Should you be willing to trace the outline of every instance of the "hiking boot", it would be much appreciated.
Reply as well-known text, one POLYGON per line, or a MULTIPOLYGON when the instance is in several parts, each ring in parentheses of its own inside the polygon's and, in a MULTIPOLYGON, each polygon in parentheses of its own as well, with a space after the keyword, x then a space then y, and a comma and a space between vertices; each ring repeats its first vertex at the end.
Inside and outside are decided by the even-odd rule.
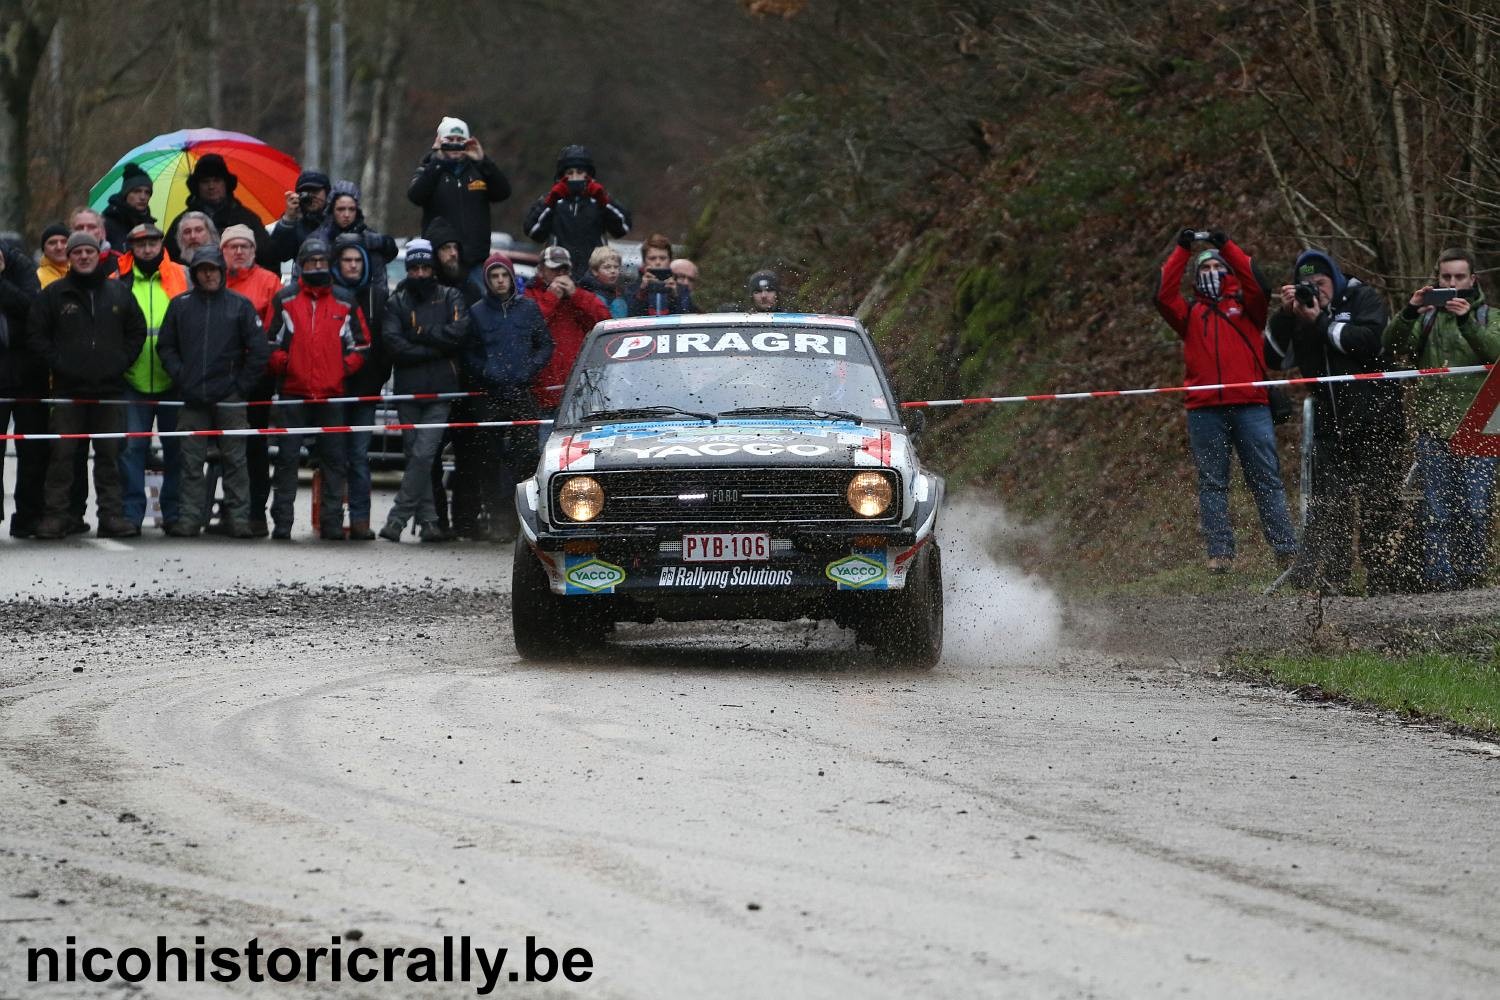
POLYGON ((197 537, 200 530, 198 526, 181 521, 177 521, 172 523, 166 530, 166 534, 171 537, 180 538, 188 538, 197 537))
POLYGON ((1217 575, 1221 575, 1226 574, 1232 570, 1234 563, 1233 557, 1227 556, 1210 557, 1207 561, 1206 566, 1209 573, 1217 575))
POLYGON ((87 521, 82 518, 76 518, 66 523, 65 534, 69 536, 81 534, 85 534, 90 530, 91 526, 87 521))
POLYGON ((349 540, 365 541, 374 540, 376 536, 372 530, 368 521, 351 521, 348 536, 349 540))
POLYGON ((421 542, 450 542, 450 535, 435 521, 426 523, 421 526, 421 542))
POLYGON ((320 529, 319 534, 320 539, 326 541, 340 541, 347 540, 342 523, 335 525, 331 525, 320 529))
POLYGON ((139 526, 122 517, 101 517, 97 534, 98 538, 125 538, 140 537, 141 531, 139 526))
POLYGON ((266 538, 270 532, 266 521, 263 519, 252 519, 249 525, 249 529, 251 533, 249 537, 256 538, 266 538))
POLYGON ((41 540, 55 540, 64 538, 68 533, 68 523, 66 519, 58 517, 44 516, 36 525, 32 534, 33 538, 41 540))
POLYGON ((252 529, 249 525, 242 522, 231 522, 228 529, 228 536, 234 539, 248 539, 256 537, 252 529))
POLYGON ((393 520, 387 522, 379 533, 379 537, 388 541, 397 543, 401 542, 404 529, 404 525, 393 520))
POLYGON ((277 525, 272 531, 270 537, 274 540, 289 540, 291 537, 291 525, 277 525))

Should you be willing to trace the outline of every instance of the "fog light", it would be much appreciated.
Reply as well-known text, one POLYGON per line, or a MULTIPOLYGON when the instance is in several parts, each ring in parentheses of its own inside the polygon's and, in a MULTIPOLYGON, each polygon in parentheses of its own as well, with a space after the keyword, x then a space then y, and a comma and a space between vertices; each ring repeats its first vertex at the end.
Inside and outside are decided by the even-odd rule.
POLYGON ((880 473, 865 472, 854 476, 850 482, 846 494, 849 505, 856 514, 869 518, 877 517, 885 513, 891 505, 893 495, 889 479, 880 473))
POLYGON ((574 521, 584 522, 591 521, 599 515, 604 505, 604 492, 598 482, 590 477, 582 476, 573 478, 565 482, 559 493, 559 506, 564 515, 574 521))

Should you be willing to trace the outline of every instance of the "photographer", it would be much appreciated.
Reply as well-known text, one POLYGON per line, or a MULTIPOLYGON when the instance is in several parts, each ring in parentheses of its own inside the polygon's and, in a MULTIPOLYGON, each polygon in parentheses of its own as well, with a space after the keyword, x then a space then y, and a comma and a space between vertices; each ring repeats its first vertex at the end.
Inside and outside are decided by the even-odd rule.
POLYGON ((672 315, 695 312, 691 297, 691 289, 686 285, 679 285, 671 268, 672 244, 665 235, 658 233, 650 236, 642 244, 642 264, 640 280, 627 292, 630 316, 649 316, 672 315))
MULTIPOLYGON (((1434 590, 1464 589, 1481 585, 1485 576, 1497 458, 1454 455, 1448 442, 1484 382, 1484 375, 1416 379, 1408 398, 1410 417, 1416 428, 1416 456, 1424 492, 1422 573, 1425 586, 1434 590)), ((1469 250, 1454 248, 1441 252, 1436 267, 1436 286, 1428 284, 1414 292, 1406 306, 1385 329, 1383 343, 1390 356, 1421 369, 1494 363, 1500 355, 1500 317, 1493 314, 1477 284, 1475 260, 1469 250)))
POLYGON ((585 266, 595 248, 606 244, 609 236, 621 238, 631 230, 631 213, 616 201, 596 178, 596 170, 590 150, 580 145, 569 145, 562 150, 555 165, 555 184, 545 195, 535 201, 528 211, 524 225, 525 232, 537 242, 563 247, 580 267, 585 266))
POLYGON ((276 222, 269 236, 270 249, 277 263, 293 260, 304 243, 323 228, 331 183, 327 175, 319 171, 304 170, 297 179, 294 192, 286 192, 283 216, 276 222))
MULTIPOLYGON (((1268 310, 1268 292, 1245 252, 1221 231, 1205 232, 1183 229, 1161 269, 1155 300, 1157 309, 1182 340, 1187 385, 1245 383, 1267 378, 1261 336, 1268 310), (1180 289, 1190 258, 1194 265, 1195 297, 1186 300, 1180 289), (1206 238, 1215 247, 1191 256, 1193 243, 1206 238)), ((1229 515, 1230 448, 1238 453, 1244 478, 1254 498, 1265 538, 1283 567, 1290 566, 1298 550, 1282 482, 1269 397, 1265 388, 1245 387, 1188 393, 1185 401, 1190 445, 1197 469, 1200 522, 1207 550, 1207 569, 1214 574, 1228 572, 1234 564, 1235 541, 1229 515)))
POLYGON ((435 219, 444 217, 456 227, 460 236, 462 265, 465 272, 474 271, 490 253, 491 204, 505 201, 511 193, 510 181, 485 154, 484 148, 461 119, 446 117, 440 123, 431 150, 417 167, 408 188, 408 199, 422 209, 421 225, 424 234, 435 219))
MULTIPOLYGON (((1396 520, 1399 512, 1404 427, 1399 385, 1386 380, 1318 384, 1314 389, 1314 469, 1307 526, 1292 582, 1294 586, 1340 591, 1347 587, 1352 570, 1354 525, 1357 518, 1360 550, 1370 592, 1387 592, 1398 588, 1396 520)), ((1307 377, 1382 371, 1382 334, 1389 316, 1377 290, 1343 274, 1330 254, 1309 248, 1299 255, 1293 269, 1293 282, 1280 287, 1280 311, 1272 318, 1267 335, 1267 361, 1273 368, 1298 370, 1307 377)))
POLYGON ((579 288, 571 278, 571 261, 566 250, 557 245, 544 249, 534 280, 525 289, 525 296, 537 304, 550 332, 554 347, 551 357, 536 379, 532 392, 545 417, 550 417, 560 402, 561 392, 548 387, 561 385, 568 378, 585 336, 599 322, 610 318, 609 310, 597 296, 579 288))

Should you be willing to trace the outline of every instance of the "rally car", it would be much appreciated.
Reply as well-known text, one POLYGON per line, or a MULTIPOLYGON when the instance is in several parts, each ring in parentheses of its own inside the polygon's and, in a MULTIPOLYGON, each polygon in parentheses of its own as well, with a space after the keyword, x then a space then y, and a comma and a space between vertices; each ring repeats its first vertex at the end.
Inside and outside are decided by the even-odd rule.
POLYGON ((931 667, 941 655, 943 632, 941 558, 935 532, 945 484, 920 464, 870 336, 853 318, 797 314, 709 314, 600 322, 581 347, 536 474, 516 488, 521 536, 514 550, 512 617, 516 647, 524 658, 550 658, 600 641, 615 622, 832 619, 896 662, 931 667))

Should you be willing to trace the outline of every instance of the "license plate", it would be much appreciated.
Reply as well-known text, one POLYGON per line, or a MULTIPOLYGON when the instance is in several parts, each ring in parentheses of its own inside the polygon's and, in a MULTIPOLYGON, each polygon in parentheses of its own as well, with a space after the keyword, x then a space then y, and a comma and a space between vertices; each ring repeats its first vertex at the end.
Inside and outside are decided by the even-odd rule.
POLYGON ((720 562, 769 561, 771 548, 769 533, 698 533, 683 535, 682 558, 684 562, 720 562))

